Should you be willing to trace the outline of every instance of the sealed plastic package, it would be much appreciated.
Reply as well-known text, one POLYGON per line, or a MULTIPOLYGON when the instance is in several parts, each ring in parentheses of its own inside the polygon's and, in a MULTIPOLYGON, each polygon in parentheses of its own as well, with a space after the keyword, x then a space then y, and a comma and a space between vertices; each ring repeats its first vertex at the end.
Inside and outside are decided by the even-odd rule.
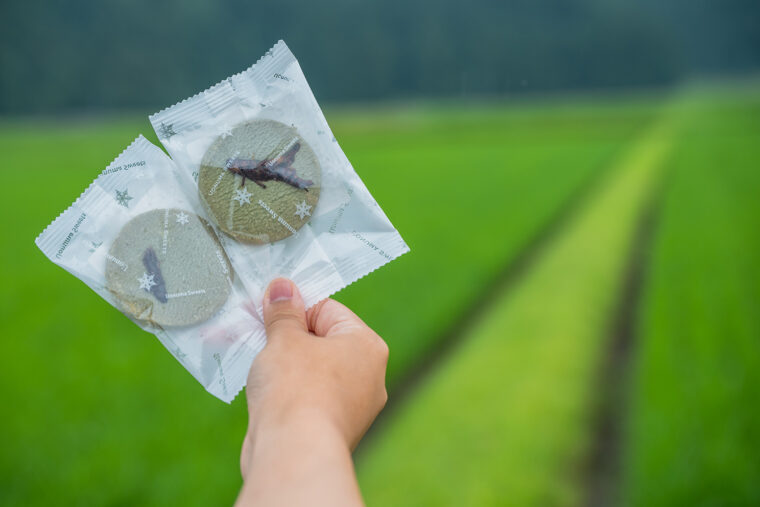
POLYGON ((253 66, 188 99, 151 116, 150 120, 161 141, 180 168, 187 191, 197 193, 220 235, 234 267, 259 309, 265 288, 274 277, 283 276, 292 279, 300 289, 308 307, 330 295, 407 251, 407 246, 365 187, 337 143, 312 93, 297 61, 284 42, 280 41, 253 66))
POLYGON ((264 332, 247 292, 237 278, 213 228, 194 194, 186 194, 177 183, 176 166, 162 151, 140 136, 101 173, 73 204, 51 223, 35 242, 48 258, 80 279, 144 330, 153 333, 208 391, 225 401, 231 401, 244 384, 251 362, 265 342, 264 332))
POLYGON ((407 246, 361 181, 334 138, 298 64, 282 40, 253 66, 193 97, 149 117, 171 159, 141 136, 101 173, 85 192, 37 238, 37 246, 52 260, 83 281, 142 328, 154 334, 209 392, 229 403, 243 386, 254 357, 263 348, 266 338, 261 316, 262 297, 269 282, 280 275, 296 282, 308 308, 407 251, 407 246))

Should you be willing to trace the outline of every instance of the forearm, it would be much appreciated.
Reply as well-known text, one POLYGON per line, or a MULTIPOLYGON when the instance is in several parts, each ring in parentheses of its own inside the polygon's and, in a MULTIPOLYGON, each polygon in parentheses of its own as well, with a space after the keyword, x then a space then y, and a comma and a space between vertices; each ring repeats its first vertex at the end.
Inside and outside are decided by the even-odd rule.
POLYGON ((263 422, 251 429, 250 455, 244 484, 236 505, 311 505, 348 506, 363 505, 356 480, 350 451, 339 431, 327 421, 314 417, 303 416, 288 422, 263 422))

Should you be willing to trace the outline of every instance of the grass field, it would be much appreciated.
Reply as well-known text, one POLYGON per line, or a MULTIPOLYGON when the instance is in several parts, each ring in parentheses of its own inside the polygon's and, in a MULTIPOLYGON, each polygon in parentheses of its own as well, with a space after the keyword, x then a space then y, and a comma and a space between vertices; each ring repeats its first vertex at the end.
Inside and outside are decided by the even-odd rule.
POLYGON ((642 201, 660 196, 664 199, 651 266, 644 269, 648 284, 641 301, 641 322, 634 344, 634 381, 623 414, 622 471, 610 493, 616 505, 757 505, 758 499, 760 417, 756 402, 760 388, 758 344, 760 311, 758 273, 760 214, 757 197, 760 186, 760 93, 744 90, 685 92, 661 113, 667 127, 645 136, 613 173, 623 180, 593 198, 518 283, 499 298, 484 319, 462 338, 462 343, 388 422, 359 462, 360 480, 370 505, 576 505, 587 500, 589 444, 594 438, 593 412, 602 402, 598 374, 609 346, 613 300, 621 296, 622 262, 631 248, 633 225, 642 201), (654 170, 665 180, 662 194, 644 183, 654 170))
POLYGON ((731 95, 697 94, 686 97, 680 108, 681 126, 669 164, 670 176, 662 209, 641 317, 639 348, 636 356, 625 459, 624 504, 638 506, 701 505, 760 505, 760 323, 760 93, 731 95))
POLYGON ((463 343, 413 397, 409 407, 388 427, 360 465, 360 481, 370 505, 576 505, 581 498, 581 484, 571 465, 580 462, 591 437, 588 423, 595 389, 594 379, 611 313, 615 304, 633 234, 651 192, 658 180, 663 158, 669 147, 669 126, 660 123, 632 145, 610 169, 571 222, 546 249, 518 285, 499 295, 488 315, 465 336, 463 343))
MULTIPOLYGON (((3 277, 12 287, 3 293, 4 335, 20 338, 10 341, 0 378, 7 398, 18 408, 2 421, 4 433, 14 436, 3 459, 3 476, 15 478, 2 491, 9 501, 85 498, 93 503, 164 503, 169 497, 200 505, 233 498, 239 485, 236 462, 246 417, 240 400, 230 409, 207 395, 157 343, 73 278, 44 259, 31 242, 36 234, 75 198, 102 167, 148 123, 128 120, 83 122, 74 125, 21 123, 4 125, 0 137, 3 187, 19 190, 2 203, 4 215, 16 217, 12 223, 13 247, 3 250, 3 277)), ((564 104, 560 107, 478 107, 447 111, 438 108, 384 113, 348 112, 334 115, 334 130, 367 184, 416 252, 365 279, 341 296, 386 338, 395 352, 389 374, 390 382, 433 347, 437 335, 464 311, 459 308, 535 234, 579 187, 586 185, 652 116, 657 102, 616 104, 564 104)))
POLYGON ((574 195, 589 188, 634 137, 656 116, 661 100, 651 98, 613 102, 584 102, 526 106, 485 105, 467 108, 454 107, 369 115, 365 112, 336 117, 333 129, 356 168, 414 252, 399 259, 396 264, 343 291, 340 297, 381 334, 392 346, 388 375, 390 388, 421 359, 435 349, 437 340, 455 322, 466 316, 469 305, 483 288, 511 262, 526 244, 553 220, 574 195))
MULTIPOLYGON (((504 470, 526 485, 517 492, 526 500, 573 500, 579 494, 571 473, 554 483, 585 447, 587 406, 595 391, 589 376, 604 338, 598 333, 617 294, 618 278, 637 210, 649 187, 649 176, 628 166, 656 168, 639 161, 664 139, 646 138, 668 109, 669 97, 619 97, 601 100, 568 99, 531 103, 458 104, 328 111, 328 121, 357 170, 413 251, 337 295, 383 335, 390 345, 389 385, 394 391, 419 362, 437 349, 437 341, 466 315, 479 296, 558 217, 570 217, 526 275, 518 291, 505 294, 494 315, 488 317, 399 414, 399 422, 376 440, 359 469, 370 499, 394 498, 385 478, 409 482, 453 461, 479 456, 454 434, 460 428, 506 454, 466 496, 447 495, 459 480, 448 471, 437 484, 407 494, 407 503, 464 498, 494 500, 504 470), (400 479, 388 471, 401 442, 442 450, 434 463, 422 458, 400 479), (451 414, 445 406, 447 390, 470 396, 466 407, 486 407, 480 412, 451 414), (502 337, 529 333, 540 319, 546 339, 513 341, 502 337), (517 365, 507 373, 497 361, 505 354, 517 365), (540 424, 528 417, 545 409, 553 416, 540 424), (499 391, 499 403, 486 403, 486 392, 499 391), (514 437, 498 439, 502 422, 514 437), (545 306, 561 320, 541 318, 545 306), (531 460, 532 466, 520 470, 521 458, 531 460), (562 342, 557 331, 577 339, 562 342), (443 426, 435 417, 451 418, 443 426)), ((82 504, 199 505, 231 503, 240 485, 237 459, 247 417, 242 399, 227 406, 207 394, 158 343, 36 250, 32 240, 138 132, 150 130, 146 118, 130 117, 68 121, 0 120, 0 185, 10 190, 0 207, 7 221, 0 275, 5 283, 0 308, 6 350, 0 361, 0 392, 9 405, 0 425, 6 440, 0 464, 0 504, 82 504)), ((726 206, 725 216, 710 223, 716 231, 731 217, 741 223, 720 255, 731 255, 758 220, 750 198, 742 206, 726 193, 714 206, 726 206)), ((660 368, 649 344, 639 357, 634 412, 656 410, 668 421, 668 411, 649 397, 648 368, 660 368)), ((654 322, 655 308, 671 309, 667 275, 657 275, 651 285, 645 323, 654 322)), ((657 454, 642 447, 630 459, 629 492, 638 490, 657 454)), ((674 161, 689 155, 680 142, 703 143, 703 150, 729 150, 736 137, 726 134, 724 148, 710 148, 712 134, 675 134, 674 161)), ((758 166, 758 153, 749 151, 735 182, 748 197, 758 185, 746 169, 758 166)), ((746 316, 758 302, 748 278, 731 289, 747 296, 738 308, 725 301, 727 310, 746 316)), ((631 441, 646 447, 652 421, 632 414, 631 441)), ((737 119, 718 109, 711 113, 720 132, 731 132, 737 119)), ((757 321, 722 315, 729 323, 747 325, 744 347, 753 346, 746 336, 757 336, 757 321)), ((718 323, 705 329, 705 343, 722 350, 715 333, 731 331, 718 323)), ((683 254, 674 239, 657 239, 670 256, 683 254)), ((710 183, 682 186, 684 194, 710 191, 710 183)), ((679 276, 698 276, 711 258, 704 259, 679 276)), ((472 479, 487 464, 473 461, 463 477, 472 479)), ((670 221, 679 232, 688 215, 663 221, 662 238, 670 221)), ((749 136, 760 131, 749 115, 743 117, 749 136)), ((757 420, 746 417, 742 431, 758 432, 757 420)), ((647 323, 645 344, 661 336, 647 323)), ((750 266, 757 242, 740 261, 750 266)), ((676 195, 679 177, 674 175, 668 190, 676 195)), ((748 440, 740 436, 723 444, 729 447, 748 440)), ((659 266, 670 262, 659 246, 659 266)), ((676 175, 689 173, 687 157, 676 175)), ((711 164, 703 161, 701 174, 710 175, 711 164)), ((758 385, 749 374, 741 380, 758 385)), ((747 106, 737 99, 734 110, 747 106)), ((631 493, 632 504, 643 500, 631 493)))

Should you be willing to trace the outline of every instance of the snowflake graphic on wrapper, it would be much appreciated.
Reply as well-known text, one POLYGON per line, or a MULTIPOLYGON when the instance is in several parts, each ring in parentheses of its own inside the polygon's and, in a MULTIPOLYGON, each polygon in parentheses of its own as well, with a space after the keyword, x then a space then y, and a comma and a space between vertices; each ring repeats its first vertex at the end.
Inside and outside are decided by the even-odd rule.
POLYGON ((235 191, 235 195, 232 199, 238 201, 241 207, 244 203, 250 203, 250 199, 252 194, 244 187, 235 191))
POLYGON ((222 139, 224 139, 232 135, 232 128, 229 124, 225 124, 220 127, 220 134, 222 139))
POLYGON ((177 133, 173 128, 173 124, 166 124, 162 122, 160 125, 158 133, 160 137, 164 139, 168 139, 177 134, 177 133))
POLYGON ((189 216, 183 212, 179 212, 181 213, 176 214, 176 223, 183 225, 187 224, 189 221, 189 216))
POLYGON ((307 204, 304 199, 301 203, 296 205, 296 210, 295 215, 299 216, 299 218, 303 220, 305 216, 311 216, 310 210, 312 206, 307 204))
POLYGON ((133 199, 128 193, 128 189, 124 189, 123 191, 115 190, 116 196, 116 200, 118 204, 126 208, 130 207, 127 202, 133 199))
POLYGON ((154 274, 149 275, 144 272, 142 276, 137 279, 140 285, 140 288, 145 290, 150 291, 153 286, 158 285, 154 280, 154 274))

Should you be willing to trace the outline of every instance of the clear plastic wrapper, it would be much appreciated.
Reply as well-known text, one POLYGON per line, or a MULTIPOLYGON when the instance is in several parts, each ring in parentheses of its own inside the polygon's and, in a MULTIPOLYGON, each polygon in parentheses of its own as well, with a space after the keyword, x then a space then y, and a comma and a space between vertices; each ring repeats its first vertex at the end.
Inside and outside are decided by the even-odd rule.
POLYGON ((312 93, 297 61, 284 42, 280 41, 253 66, 196 95, 151 116, 150 120, 161 141, 181 170, 180 182, 187 192, 197 194, 204 208, 217 229, 234 268, 260 312, 263 294, 269 282, 279 276, 290 278, 298 285, 308 307, 325 298, 409 250, 407 246, 360 179, 336 141, 312 93))
POLYGON ((252 361, 266 341, 261 305, 267 284, 279 275, 294 280, 309 307, 409 250, 349 163, 332 134, 294 56, 281 40, 251 68, 149 118, 172 159, 140 135, 35 241, 46 256, 84 282, 143 329, 154 334, 210 393, 229 403, 243 387, 252 361))
POLYGON ((38 246, 49 259, 74 275, 145 330, 156 335, 164 345, 210 393, 227 402, 231 401, 243 386, 252 360, 265 343, 265 333, 247 292, 236 275, 195 193, 186 193, 178 183, 176 166, 161 150, 140 136, 106 168, 72 205, 54 220, 36 240, 38 246))

